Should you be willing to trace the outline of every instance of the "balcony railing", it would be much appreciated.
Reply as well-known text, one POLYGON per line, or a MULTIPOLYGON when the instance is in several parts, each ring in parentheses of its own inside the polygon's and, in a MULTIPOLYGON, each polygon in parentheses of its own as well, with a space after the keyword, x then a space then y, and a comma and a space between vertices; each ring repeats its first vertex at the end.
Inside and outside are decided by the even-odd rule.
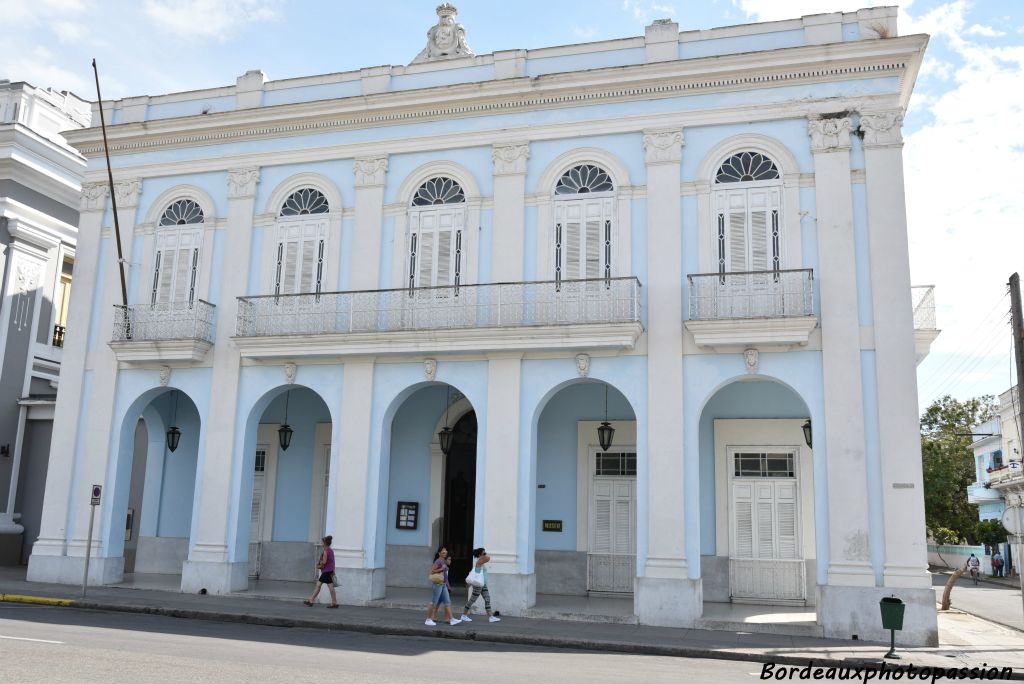
POLYGON ((54 326, 52 340, 52 346, 61 348, 63 347, 66 330, 66 327, 58 324, 54 326))
POLYGON ((125 306, 116 305, 113 335, 113 342, 194 340, 212 344, 215 306, 201 299, 190 302, 159 304, 145 304, 125 306))
POLYGON ((639 282, 635 277, 605 279, 506 283, 384 290, 239 297, 236 336, 243 337, 332 334, 426 330, 621 323, 639 322, 639 282))
POLYGON ((694 320, 709 320, 796 317, 813 315, 813 269, 740 272, 689 275, 689 319, 694 320))
POLYGON ((913 286, 911 289, 913 308, 913 321, 915 330, 936 330, 936 311, 934 290, 934 286, 913 286))

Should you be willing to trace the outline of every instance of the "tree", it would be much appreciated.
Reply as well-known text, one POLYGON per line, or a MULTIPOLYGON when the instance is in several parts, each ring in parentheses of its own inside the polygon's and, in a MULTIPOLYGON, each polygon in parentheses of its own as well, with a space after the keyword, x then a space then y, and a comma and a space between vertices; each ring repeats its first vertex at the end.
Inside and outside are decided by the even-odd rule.
POLYGON ((991 519, 978 522, 975 528, 975 534, 978 542, 992 548, 1007 541, 1008 532, 999 520, 991 519))
POLYGON ((967 487, 975 481, 975 463, 970 445, 972 441, 971 433, 975 426, 990 419, 993 414, 995 398, 991 395, 959 401, 946 394, 932 403, 921 417, 923 475, 926 524, 930 531, 945 528, 972 543, 976 540, 977 508, 967 501, 967 487))

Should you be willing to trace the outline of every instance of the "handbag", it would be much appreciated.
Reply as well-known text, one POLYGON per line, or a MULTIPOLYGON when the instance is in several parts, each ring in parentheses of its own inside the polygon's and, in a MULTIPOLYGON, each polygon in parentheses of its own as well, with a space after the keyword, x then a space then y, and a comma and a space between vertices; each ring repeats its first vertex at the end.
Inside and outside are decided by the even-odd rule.
POLYGON ((439 585, 444 583, 444 574, 437 572, 439 573, 432 573, 428 575, 428 578, 431 583, 439 585))
POLYGON ((484 576, 480 568, 474 567, 468 574, 465 580, 466 584, 473 587, 483 587, 485 583, 484 576))
POLYGON ((339 587, 340 585, 337 574, 335 572, 331 572, 331 577, 332 583, 334 587, 339 587))

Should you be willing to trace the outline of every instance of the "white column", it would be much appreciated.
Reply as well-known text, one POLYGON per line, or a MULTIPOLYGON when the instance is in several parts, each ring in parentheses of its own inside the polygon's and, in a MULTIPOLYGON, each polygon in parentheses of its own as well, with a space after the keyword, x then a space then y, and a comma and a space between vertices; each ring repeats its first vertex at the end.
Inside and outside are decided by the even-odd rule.
POLYGON ((237 297, 246 295, 249 267, 260 267, 249 263, 253 214, 259 171, 256 167, 228 171, 227 245, 221 271, 211 276, 221 278, 220 299, 217 305, 216 341, 209 353, 213 355, 210 408, 206 421, 206 445, 197 465, 194 538, 190 540, 189 555, 183 566, 181 588, 183 592, 192 593, 204 588, 210 593, 221 594, 246 588, 248 581, 248 562, 230 547, 231 527, 237 535, 238 517, 250 514, 240 503, 251 500, 251 491, 243 493, 240 489, 252 480, 244 477, 234 480, 236 489, 232 491, 232 471, 246 463, 247 453, 237 453, 237 445, 246 443, 236 435, 236 425, 244 425, 237 415, 240 354, 230 339, 235 331, 237 297), (235 519, 231 519, 232 502, 236 511, 235 519))
POLYGON ((79 416, 83 410, 88 411, 88 404, 83 408, 83 395, 88 388, 83 387, 89 327, 92 316, 100 313, 92 311, 92 290, 83 285, 95 282, 98 265, 101 226, 109 190, 105 182, 83 183, 76 248, 75 281, 82 284, 72 288, 72 300, 68 315, 68 331, 62 353, 61 386, 56 403, 39 536, 35 543, 29 560, 28 579, 33 581, 74 582, 75 571, 65 561, 68 526, 80 418, 88 419, 89 415, 79 416))
POLYGON ((828 533, 830 554, 828 572, 828 585, 873 586, 875 581, 869 557, 864 425, 857 290, 850 163, 850 118, 811 119, 809 126, 814 160, 818 253, 818 280, 820 289, 823 377, 824 384, 825 446, 828 475, 829 528, 828 533))
MULTIPOLYGON (((86 367, 92 366, 93 381, 88 401, 89 419, 83 423, 85 431, 78 437, 84 446, 77 491, 72 492, 72 501, 77 503, 69 518, 73 521, 67 552, 69 556, 84 559, 90 512, 87 497, 87 487, 92 484, 104 484, 106 496, 96 513, 96 524, 91 548, 90 583, 105 584, 119 582, 123 576, 123 555, 112 556, 104 541, 113 525, 124 528, 124 519, 114 520, 113 481, 106 480, 110 459, 115 455, 112 444, 122 425, 113 425, 113 410, 116 402, 118 374, 117 359, 106 344, 111 338, 115 316, 118 311, 114 305, 122 305, 122 298, 116 240, 112 219, 105 270, 97 280, 102 288, 99 311, 93 312, 99 321, 94 347, 88 350, 86 367)), ((117 203, 122 253, 127 262, 131 255, 141 183, 139 179, 115 180, 114 189, 117 203)), ((126 282, 130 277, 130 264, 125 263, 126 282)), ((87 336, 88 329, 81 332, 87 336)))
POLYGON ((384 187, 388 162, 386 156, 355 158, 354 170, 355 176, 355 223, 352 243, 350 287, 354 290, 375 290, 380 288, 379 280, 384 187))
POLYGON ((695 506, 684 506, 682 358, 683 338, 682 297, 683 278, 682 269, 681 169, 682 133, 680 129, 645 131, 644 144, 646 156, 648 231, 647 333, 648 341, 648 454, 641 456, 641 467, 646 467, 647 491, 640 495, 646 497, 648 541, 647 557, 642 576, 637 579, 635 601, 637 615, 643 624, 689 627, 702 612, 701 580, 690 579, 685 550, 685 518, 695 512, 695 506))
POLYGON ((491 282, 520 282, 523 278, 524 263, 525 181, 529 146, 526 142, 503 145, 495 145, 493 150, 494 198, 492 241, 491 282))
POLYGON ((916 364, 902 157, 902 111, 894 111, 861 115, 861 129, 864 133, 865 161, 879 423, 885 541, 884 584, 888 587, 915 587, 930 590, 932 577, 928 574, 916 379, 916 364))
POLYGON ((521 353, 489 354, 485 444, 483 469, 478 469, 478 476, 484 478, 483 499, 476 504, 483 507, 483 529, 475 534, 475 541, 486 548, 492 560, 489 564, 489 581, 496 596, 501 596, 502 611, 512 615, 520 614, 535 603, 536 595, 535 574, 522 572, 517 552, 519 531, 518 524, 520 507, 528 505, 524 500, 531 492, 519 492, 521 353))
MULTIPOLYGON (((387 539, 376 539, 377 520, 374 513, 379 513, 376 503, 382 501, 387 505, 387 482, 376 479, 377 486, 371 489, 370 459, 374 376, 374 363, 373 359, 345 362, 341 402, 338 457, 337 468, 332 463, 330 488, 334 497, 333 544, 341 587, 339 592, 340 600, 346 603, 360 605, 385 595, 385 569, 376 567, 376 544, 385 544, 387 539), (368 507, 368 496, 375 504, 368 507)), ((387 458, 382 452, 379 458, 387 458)))

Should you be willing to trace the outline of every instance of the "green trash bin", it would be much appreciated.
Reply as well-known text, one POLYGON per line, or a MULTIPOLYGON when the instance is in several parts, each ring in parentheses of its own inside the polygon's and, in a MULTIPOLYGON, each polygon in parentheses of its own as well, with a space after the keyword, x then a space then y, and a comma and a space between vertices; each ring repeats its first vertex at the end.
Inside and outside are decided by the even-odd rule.
POLYGON ((902 630, 904 613, 906 606, 902 600, 893 596, 894 597, 883 597, 880 602, 881 617, 883 629, 896 630, 902 630))

